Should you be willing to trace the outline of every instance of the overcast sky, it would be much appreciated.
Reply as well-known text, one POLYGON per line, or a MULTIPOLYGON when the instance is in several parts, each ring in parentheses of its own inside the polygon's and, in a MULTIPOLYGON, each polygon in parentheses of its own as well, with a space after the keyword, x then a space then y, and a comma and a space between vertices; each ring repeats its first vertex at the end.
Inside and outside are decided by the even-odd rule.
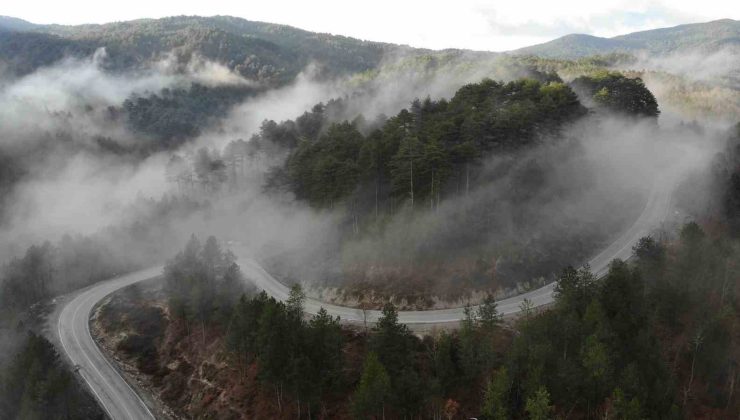
POLYGON ((176 15, 230 15, 252 20, 286 24, 309 30, 350 36, 370 40, 406 44, 437 49, 453 47, 482 50, 502 51, 547 41, 569 33, 585 33, 600 36, 612 36, 647 29, 726 18, 740 19, 740 0, 675 0, 649 1, 627 0, 559 0, 543 1, 521 0, 366 0, 361 1, 347 0, 180 0, 176 1, 148 0, 105 1, 97 0, 66 0, 62 1, 8 0, 0 9, 0 15, 14 16, 37 23, 79 24, 84 23, 101 23, 142 18, 154 18, 176 15))

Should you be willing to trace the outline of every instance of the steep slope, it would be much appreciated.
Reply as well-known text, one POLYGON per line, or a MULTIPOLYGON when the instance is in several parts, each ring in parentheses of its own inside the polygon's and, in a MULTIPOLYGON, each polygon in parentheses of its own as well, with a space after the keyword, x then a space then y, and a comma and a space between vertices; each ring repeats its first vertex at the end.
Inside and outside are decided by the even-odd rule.
POLYGON ((512 52, 518 55, 534 55, 542 57, 572 59, 598 54, 607 54, 617 52, 646 52, 651 54, 664 55, 674 53, 696 51, 700 49, 704 52, 716 51, 728 47, 740 47, 740 22, 729 19, 724 19, 710 22, 681 25, 673 27, 637 32, 610 38, 604 38, 581 34, 573 34, 562 37, 549 42, 519 49, 512 52))

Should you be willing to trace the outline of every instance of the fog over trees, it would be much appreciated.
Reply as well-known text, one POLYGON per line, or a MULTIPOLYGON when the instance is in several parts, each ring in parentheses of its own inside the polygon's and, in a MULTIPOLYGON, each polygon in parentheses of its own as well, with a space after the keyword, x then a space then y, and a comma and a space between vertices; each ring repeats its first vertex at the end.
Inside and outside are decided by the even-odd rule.
POLYGON ((578 38, 553 44, 550 53, 537 56, 452 50, 436 51, 372 42, 223 16, 211 18, 181 17, 83 26, 37 25, 0 18, 0 418, 96 418, 104 415, 54 341, 53 312, 78 290, 133 271, 165 263, 162 278, 143 294, 136 288, 114 294, 96 311, 92 330, 119 340, 112 348, 152 383, 151 390, 184 417, 401 418, 634 418, 735 417, 739 414, 736 299, 740 251, 740 92, 737 82, 737 51, 731 48, 734 21, 690 26, 671 40, 656 31, 631 42, 653 51, 608 48, 592 56, 578 38), (635 223, 656 187, 674 176, 669 215, 634 247, 630 261, 614 261, 602 279, 581 265, 635 223), (465 318, 455 328, 417 333, 399 322, 398 311, 465 306, 465 318), (545 310, 525 304, 518 319, 502 319, 495 301, 555 282, 556 301, 545 310), (327 311, 304 314, 305 298, 383 312, 377 324, 350 327, 327 311), (292 291, 285 303, 255 289, 237 260, 251 257, 292 291), (201 399, 192 396, 204 382, 218 390, 201 399), (220 393, 242 397, 238 404, 212 396, 220 393), (706 40, 700 28, 718 32, 706 40))
MULTIPOLYGON (((699 406, 721 414, 737 405, 731 380, 734 349, 732 342, 734 287, 740 248, 726 233, 709 235, 694 222, 683 225, 677 238, 668 242, 645 236, 634 248, 632 262, 614 261, 604 279, 598 279, 586 268, 567 267, 557 276, 555 304, 546 311, 526 313, 513 324, 504 324, 490 295, 477 309, 469 308, 457 329, 420 337, 398 322, 397 308, 387 303, 376 325, 360 333, 341 329, 339 321, 322 310, 312 317, 301 317, 304 290, 295 284, 286 302, 279 302, 263 293, 237 296, 233 293, 214 299, 218 286, 188 295, 205 301, 190 301, 185 312, 180 299, 170 298, 171 323, 192 325, 195 330, 181 329, 182 340, 200 340, 199 322, 209 322, 209 330, 227 331, 221 336, 227 357, 247 382, 255 365, 259 371, 256 384, 266 390, 277 412, 336 416, 346 410, 357 418, 419 416, 439 417, 449 410, 492 418, 531 417, 570 413, 584 418, 608 414, 627 418, 682 417, 681 413, 699 406), (668 356, 673 363, 661 362, 668 356)), ((167 286, 195 266, 208 270, 207 255, 219 247, 211 237, 201 249, 193 237, 182 253, 169 263, 167 286)))

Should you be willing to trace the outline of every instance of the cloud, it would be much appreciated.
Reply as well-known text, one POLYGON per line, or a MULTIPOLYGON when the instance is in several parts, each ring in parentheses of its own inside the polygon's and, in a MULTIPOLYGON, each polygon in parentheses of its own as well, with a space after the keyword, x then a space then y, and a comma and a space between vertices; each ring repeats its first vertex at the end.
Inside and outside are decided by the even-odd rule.
POLYGON ((538 37, 544 39, 553 39, 567 34, 580 33, 606 37, 610 37, 633 32, 661 27, 674 26, 681 23, 691 21, 692 17, 687 14, 667 8, 661 5, 653 5, 644 9, 619 8, 595 10, 589 13, 583 13, 563 15, 555 11, 544 19, 540 16, 534 15, 529 15, 521 19, 516 15, 508 16, 494 7, 483 7, 479 9, 481 14, 486 17, 492 33, 501 36, 521 36, 538 37))
POLYGON ((109 138, 120 144, 134 144, 143 141, 140 136, 130 131, 121 119, 110 118, 109 107, 117 107, 133 93, 157 92, 162 88, 186 87, 195 82, 212 86, 219 85, 252 84, 221 65, 195 56, 186 62, 176 60, 172 55, 166 56, 146 70, 124 74, 105 73, 101 65, 106 59, 105 49, 100 49, 92 57, 85 59, 68 59, 18 79, 0 79, 0 152, 12 158, 21 175, 7 190, 4 183, 0 203, 0 260, 4 260, 8 244, 17 250, 30 243, 57 238, 66 233, 90 234, 126 219, 127 206, 138 197, 160 197, 172 187, 165 183, 164 172, 167 156, 155 155, 139 161, 135 158, 107 155, 100 150, 97 141, 102 137, 109 138))
MULTIPOLYGON (((91 234, 124 218, 127 207, 137 195, 143 194, 148 197, 159 197, 169 189, 163 177, 164 157, 155 156, 136 166, 118 160, 114 157, 103 158, 82 153, 67 157, 59 171, 52 163, 47 171, 39 168, 40 173, 17 186, 8 214, 12 215, 8 224, 13 227, 7 235, 12 238, 28 238, 39 241, 49 238, 55 239, 66 233, 91 234)), ((56 159, 50 156, 48 160, 56 159)))

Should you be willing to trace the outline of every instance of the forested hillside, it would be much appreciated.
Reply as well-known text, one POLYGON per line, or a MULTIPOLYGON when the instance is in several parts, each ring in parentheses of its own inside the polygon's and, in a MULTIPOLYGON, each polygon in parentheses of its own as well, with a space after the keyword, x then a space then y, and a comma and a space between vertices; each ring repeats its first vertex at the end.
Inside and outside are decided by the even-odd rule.
MULTIPOLYGON (((114 119, 120 118, 129 129, 149 140, 130 145, 128 149, 124 148, 117 149, 108 147, 109 151, 118 152, 137 152, 143 155, 162 150, 174 150, 197 137, 206 129, 217 124, 236 105, 255 95, 262 90, 249 86, 224 86, 210 87, 194 83, 188 88, 166 89, 159 92, 141 96, 133 96, 125 100, 120 108, 110 108, 110 116, 114 119)), ((109 144, 101 143, 101 147, 116 143, 112 140, 109 144)))
POLYGON ((162 281, 115 295, 93 312, 91 327, 107 348, 142 373, 143 382, 179 415, 196 418, 625 418, 736 418, 740 413, 737 391, 737 290, 740 247, 740 92, 736 67, 737 22, 727 20, 607 38, 572 36, 523 51, 553 58, 459 50, 434 51, 367 41, 224 16, 176 17, 93 25, 40 25, 0 16, 0 294, 0 418, 96 418, 102 415, 73 372, 40 334, 50 331, 41 319, 60 296, 130 271, 167 262, 162 281), (640 241, 628 262, 616 261, 599 281, 581 264, 611 244, 654 205, 653 192, 676 172, 682 174, 662 229, 640 241), (397 310, 471 306, 456 331, 416 334, 398 322, 397 310), (379 324, 348 329, 325 312, 304 317, 301 303, 307 294, 332 303, 384 311, 379 324), (228 247, 253 259, 293 291, 287 303, 252 291, 228 247), (533 290, 556 281, 556 301, 544 311, 534 311, 526 300, 519 319, 503 321, 494 300, 533 290))
POLYGON ((702 225, 692 221, 659 236, 644 236, 634 248, 630 262, 614 261, 605 277, 598 279, 587 268, 565 267, 556 278, 556 300, 551 307, 537 311, 525 300, 520 318, 504 324, 490 295, 476 309, 469 308, 456 331, 435 331, 420 338, 398 322, 397 308, 386 303, 381 320, 373 327, 341 328, 340 321, 322 312, 307 319, 300 316, 305 291, 294 285, 287 303, 249 292, 239 298, 241 274, 232 257, 213 237, 202 244, 194 236, 166 268, 162 295, 145 299, 135 290, 119 294, 102 308, 97 324, 102 341, 147 375, 147 386, 183 415, 252 418, 267 414, 280 418, 323 416, 329 418, 473 417, 498 419, 599 418, 732 418, 740 412, 737 384, 737 292, 740 285, 740 247, 735 224, 738 132, 734 129, 726 138, 728 147, 716 157, 713 183, 721 193, 721 209, 700 215, 702 225))
POLYGON ((35 32, 26 32, 4 31, 0 30, 0 60, 4 65, 3 71, 15 75, 26 75, 42 67, 54 64, 67 57, 80 57, 92 55, 96 49, 93 44, 66 39, 55 35, 35 32))
MULTIPOLYGON (((169 163, 169 178, 180 187, 200 184, 205 191, 229 190, 242 183, 243 168, 275 155, 288 157, 269 172, 266 183, 267 191, 277 194, 286 192, 322 211, 341 211, 345 216, 337 246, 343 256, 318 255, 312 258, 330 260, 313 268, 322 282, 358 285, 357 294, 389 288, 417 301, 414 305, 426 306, 430 295, 438 294, 457 299, 461 290, 445 285, 453 280, 466 283, 465 289, 491 290, 513 288, 536 279, 543 279, 564 262, 585 258, 588 245, 600 237, 589 224, 568 211, 557 223, 546 224, 536 233, 529 229, 548 205, 549 219, 558 211, 559 200, 578 199, 578 195, 595 187, 582 176, 560 183, 556 162, 569 162, 573 171, 589 171, 578 143, 561 138, 564 130, 588 114, 571 88, 549 74, 553 81, 520 80, 504 84, 489 80, 464 86, 450 99, 418 101, 391 118, 368 121, 359 116, 350 121, 336 121, 344 106, 343 100, 318 105, 294 121, 267 122, 250 142, 234 141, 220 153, 201 150, 190 168, 180 156, 169 163), (490 215, 512 211, 511 219, 490 215), (529 234, 539 235, 538 244, 529 243, 529 234), (465 201, 464 211, 457 205, 465 201), (421 286, 426 292, 413 291, 421 286), (491 165, 494 158, 502 162, 491 165), (510 229, 511 235, 500 234, 510 229)), ((658 114, 655 99, 639 80, 611 73, 607 79, 583 77, 581 82, 604 85, 590 95, 600 92, 607 110, 635 118, 652 118, 658 114)), ((613 209, 633 203, 606 195, 602 205, 613 209)), ((625 220, 616 218, 596 230, 613 229, 625 220)))
MULTIPOLYGON (((298 119, 281 123, 280 134, 264 126, 261 134, 253 140, 259 143, 267 141, 292 149, 283 168, 273 173, 270 186, 286 188, 318 207, 331 206, 346 200, 364 202, 367 209, 399 207, 391 200, 427 203, 431 200, 433 208, 441 197, 460 192, 462 183, 469 191, 472 169, 491 154, 506 155, 549 140, 555 142, 563 126, 585 115, 586 111, 571 88, 553 75, 553 81, 541 82, 530 78, 503 84, 490 80, 464 86, 449 100, 415 100, 411 106, 378 126, 378 122, 368 122, 361 118, 332 124, 324 119, 323 104, 298 119)), ((610 111, 632 116, 656 117, 659 112, 655 99, 639 79, 628 79, 618 73, 604 73, 592 77, 584 76, 572 82, 575 87, 583 90, 583 97, 593 105, 607 107, 610 111)))
POLYGON ((450 100, 414 102, 410 109, 405 110, 365 137, 349 122, 332 125, 314 141, 302 141, 287 159, 285 168, 288 186, 298 197, 318 206, 330 206, 346 198, 350 193, 361 190, 359 200, 367 202, 375 192, 374 208, 393 208, 399 206, 390 199, 408 199, 411 207, 431 200, 432 205, 450 193, 452 178, 470 187, 470 166, 492 152, 505 153, 526 147, 539 138, 554 136, 561 125, 582 115, 585 111, 572 91, 562 83, 543 84, 533 80, 525 80, 503 84, 487 80, 463 87, 450 100))
POLYGON ((524 302, 522 318, 511 324, 504 324, 490 296, 478 309, 469 309, 458 330, 419 337, 398 322, 396 309, 390 303, 383 308, 383 316, 373 328, 354 330, 340 328, 339 321, 322 312, 306 320, 299 317, 304 293, 295 285, 286 304, 260 294, 237 298, 239 270, 212 237, 203 246, 195 239, 167 266, 164 291, 170 309, 163 313, 158 299, 140 300, 138 291, 122 294, 104 307, 99 323, 106 345, 115 347, 148 376, 148 386, 184 415, 253 417, 271 413, 272 417, 321 416, 332 418, 424 417, 545 418, 568 415, 574 418, 634 418, 733 417, 740 407, 734 385, 739 375, 733 361, 737 358, 735 301, 740 257, 737 241, 723 233, 709 234, 695 223, 688 223, 673 240, 663 241, 645 236, 635 248, 632 262, 615 261, 605 278, 598 280, 586 269, 565 268, 558 277, 554 307, 536 312, 524 302))
POLYGON ((673 27, 643 31, 609 38, 604 38, 580 34, 567 35, 546 43, 518 49, 514 53, 544 57, 572 59, 601 54, 607 54, 617 52, 642 52, 659 55, 694 52, 701 50, 705 52, 717 51, 726 48, 739 48, 738 36, 740 32, 740 22, 730 19, 724 19, 710 22, 681 25, 673 27))
POLYGON ((179 60, 186 61, 195 54, 225 65, 247 78, 277 84, 288 82, 313 61, 318 63, 324 76, 334 76, 367 70, 378 65, 386 53, 402 53, 415 51, 409 47, 365 41, 334 35, 314 33, 282 25, 254 22, 228 16, 204 17, 181 16, 154 20, 149 19, 100 25, 71 26, 20 24, 16 21, 4 20, 0 24, 7 31, 0 31, 0 60, 7 61, 12 72, 19 75, 26 74, 43 65, 53 64, 65 55, 79 56, 92 54, 97 48, 105 47, 109 57, 106 66, 115 72, 141 68, 171 53, 179 60))

